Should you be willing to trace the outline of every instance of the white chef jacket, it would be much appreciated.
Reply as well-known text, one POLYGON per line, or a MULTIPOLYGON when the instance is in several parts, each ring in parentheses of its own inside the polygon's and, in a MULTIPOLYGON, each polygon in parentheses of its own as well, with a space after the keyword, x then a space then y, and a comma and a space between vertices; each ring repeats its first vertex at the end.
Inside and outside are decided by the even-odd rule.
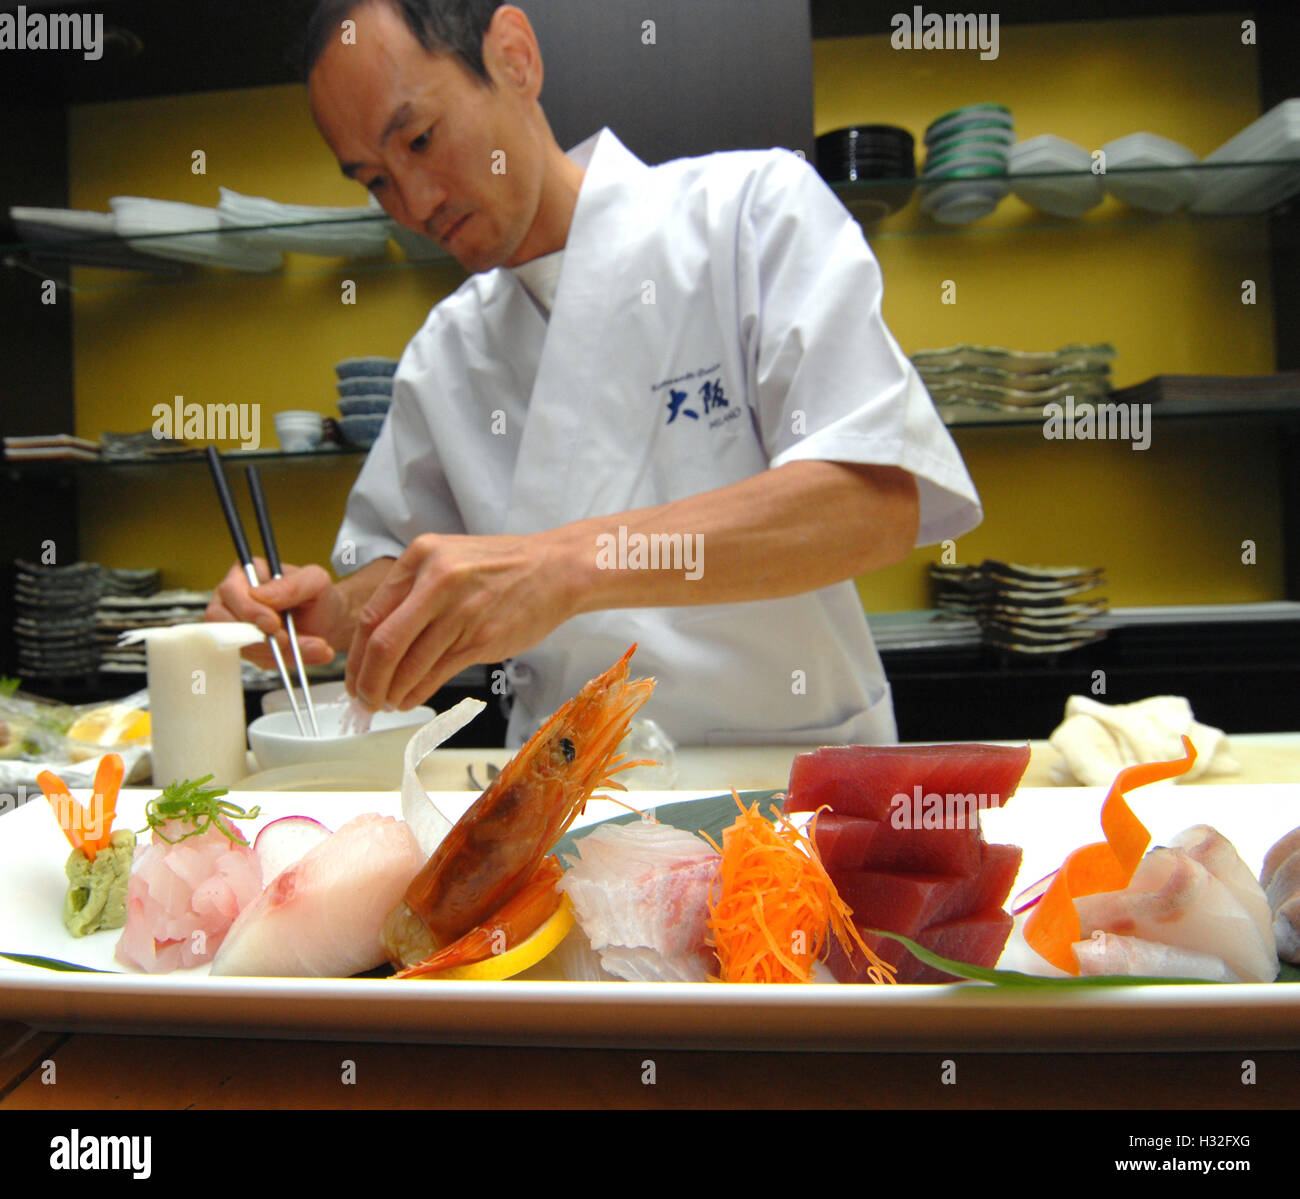
MULTIPOLYGON (((401 551, 421 533, 524 534, 695 495, 801 458, 899 466, 915 475, 920 497, 919 546, 958 537, 983 518, 976 489, 921 380, 883 322, 881 273, 857 223, 807 162, 786 151, 730 152, 647 167, 605 129, 569 154, 585 171, 549 319, 509 268, 475 275, 433 310, 400 359, 391 411, 351 494, 333 556, 340 572, 401 551)), ((886 743, 897 739, 890 692, 852 581, 790 598, 692 607, 612 610, 574 617, 508 665, 515 700, 507 740, 515 747, 586 682, 638 642, 632 673, 659 680, 645 709, 679 744, 886 743)))

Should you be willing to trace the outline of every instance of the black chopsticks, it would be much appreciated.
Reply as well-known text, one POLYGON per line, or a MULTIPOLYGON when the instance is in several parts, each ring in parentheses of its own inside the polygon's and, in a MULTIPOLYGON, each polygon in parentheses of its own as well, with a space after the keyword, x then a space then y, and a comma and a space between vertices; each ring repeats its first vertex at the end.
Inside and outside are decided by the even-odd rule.
MULTIPOLYGON (((208 445, 207 457, 220 503, 238 556, 251 585, 258 586, 263 582, 257 574, 241 518, 233 500, 216 446, 208 445)), ((245 469, 271 578, 283 577, 267 505, 256 466, 250 465, 245 469)), ((292 613, 285 611, 282 615, 300 682, 312 736, 320 737, 319 730, 292 613)), ((308 733, 279 645, 273 637, 267 638, 301 734, 306 737, 308 733)))

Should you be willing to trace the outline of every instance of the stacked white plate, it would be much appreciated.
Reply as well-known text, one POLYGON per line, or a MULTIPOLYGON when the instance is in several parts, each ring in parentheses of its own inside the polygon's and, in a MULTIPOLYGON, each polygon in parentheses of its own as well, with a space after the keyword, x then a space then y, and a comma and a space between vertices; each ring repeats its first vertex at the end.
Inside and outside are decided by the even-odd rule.
POLYGON ((248 246, 266 250, 293 252, 328 257, 373 257, 384 255, 391 223, 371 207, 325 207, 283 204, 265 198, 245 196, 222 187, 218 211, 222 225, 227 228, 247 228, 247 232, 238 234, 236 240, 248 246))
POLYGON ((146 254, 186 262, 257 272, 271 271, 281 267, 283 260, 281 252, 268 248, 250 245, 222 235, 222 220, 216 209, 175 202, 138 197, 120 196, 110 200, 116 232, 134 248, 146 254))
POLYGON ((927 156, 922 178, 927 185, 921 203, 922 210, 941 223, 961 225, 990 214, 1010 188, 1006 178, 1009 148, 1014 141, 1013 120, 1008 109, 998 104, 972 104, 944 115, 930 124, 925 133, 927 156))
POLYGON ((1161 213, 1169 213, 1179 210, 1198 196, 1202 184, 1196 171, 1175 169, 1199 163, 1199 157, 1186 146, 1150 132, 1139 132, 1107 142, 1102 148, 1105 158, 1105 186, 1112 195, 1128 206, 1161 213))
POLYGON ((1022 142, 1011 148, 1007 170, 1013 177, 1012 190, 1024 203, 1046 214, 1068 218, 1077 217, 1099 204, 1105 196, 1105 184, 1102 177, 1092 173, 1092 157, 1085 148, 1055 135, 1044 134, 1022 142))
POLYGON ((14 206, 8 210, 16 232, 23 241, 37 244, 31 248, 35 258, 65 260, 74 264, 167 273, 176 269, 161 264, 156 257, 142 255, 119 240, 112 213, 53 208, 14 206))
POLYGON ((1284 164, 1232 168, 1219 171, 1200 170, 1202 193, 1191 205, 1191 211, 1202 214, 1242 214, 1263 212, 1300 192, 1300 98, 1293 98, 1282 102, 1205 158, 1205 165, 1280 160, 1289 160, 1284 164))

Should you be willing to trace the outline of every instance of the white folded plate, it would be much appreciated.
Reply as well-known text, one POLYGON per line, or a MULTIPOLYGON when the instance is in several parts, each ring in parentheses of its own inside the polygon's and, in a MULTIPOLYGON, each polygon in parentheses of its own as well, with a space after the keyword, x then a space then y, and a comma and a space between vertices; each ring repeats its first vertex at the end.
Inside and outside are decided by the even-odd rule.
POLYGON ((1040 177, 1013 178, 1012 190, 1023 202, 1044 213, 1065 218, 1078 217, 1101 202, 1106 191, 1102 177, 1092 174, 1092 156, 1081 146, 1050 134, 1045 134, 1020 143, 1010 150, 1008 173, 1013 176, 1031 175, 1040 177), (1053 177, 1051 172, 1068 172, 1053 177))
POLYGON ((247 245, 222 235, 220 217, 216 209, 139 197, 119 196, 110 200, 116 231, 134 248, 143 253, 179 261, 256 272, 276 270, 283 264, 282 255, 277 251, 247 245))
POLYGON ((1300 191, 1300 97, 1282 102, 1205 158, 1204 165, 1293 160, 1283 164, 1231 168, 1220 171, 1200 170, 1201 194, 1190 206, 1190 211, 1201 214, 1246 214, 1264 212, 1300 191))
POLYGON ((1111 194, 1129 206, 1162 213, 1174 212, 1190 203, 1200 193, 1201 183, 1195 171, 1170 169, 1198 164, 1199 157, 1186 146, 1150 132, 1139 132, 1107 142, 1102 148, 1106 165, 1105 186, 1111 194), (1159 168, 1151 171, 1137 170, 1142 167, 1159 168))
POLYGON ((241 243, 259 248, 329 257, 375 257, 385 253, 391 223, 380 210, 369 207, 324 207, 282 204, 265 198, 245 196, 222 187, 218 212, 223 228, 247 230, 234 235, 241 243))

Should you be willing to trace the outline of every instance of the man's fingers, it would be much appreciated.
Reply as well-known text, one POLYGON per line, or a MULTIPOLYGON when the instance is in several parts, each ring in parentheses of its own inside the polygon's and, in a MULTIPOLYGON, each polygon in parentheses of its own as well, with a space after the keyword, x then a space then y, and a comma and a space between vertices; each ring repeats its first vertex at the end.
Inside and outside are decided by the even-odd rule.
POLYGON ((349 655, 349 668, 356 654, 355 693, 371 708, 390 706, 414 686, 446 652, 453 640, 445 621, 439 619, 439 613, 416 591, 412 591, 398 607, 372 631, 359 650, 356 641, 349 655))
POLYGON ((401 653, 415 636, 414 630, 404 642, 390 640, 391 630, 385 630, 381 637, 380 652, 387 662, 391 656, 387 673, 379 679, 374 661, 367 663, 371 639, 383 629, 388 620, 407 598, 416 576, 398 560, 361 609, 347 659, 345 683, 347 691, 375 708, 384 706, 383 696, 386 692, 388 679, 401 653), (367 664, 369 668, 364 692, 362 688, 362 669, 367 664), (383 681, 384 690, 375 694, 372 689, 377 681, 383 681))

